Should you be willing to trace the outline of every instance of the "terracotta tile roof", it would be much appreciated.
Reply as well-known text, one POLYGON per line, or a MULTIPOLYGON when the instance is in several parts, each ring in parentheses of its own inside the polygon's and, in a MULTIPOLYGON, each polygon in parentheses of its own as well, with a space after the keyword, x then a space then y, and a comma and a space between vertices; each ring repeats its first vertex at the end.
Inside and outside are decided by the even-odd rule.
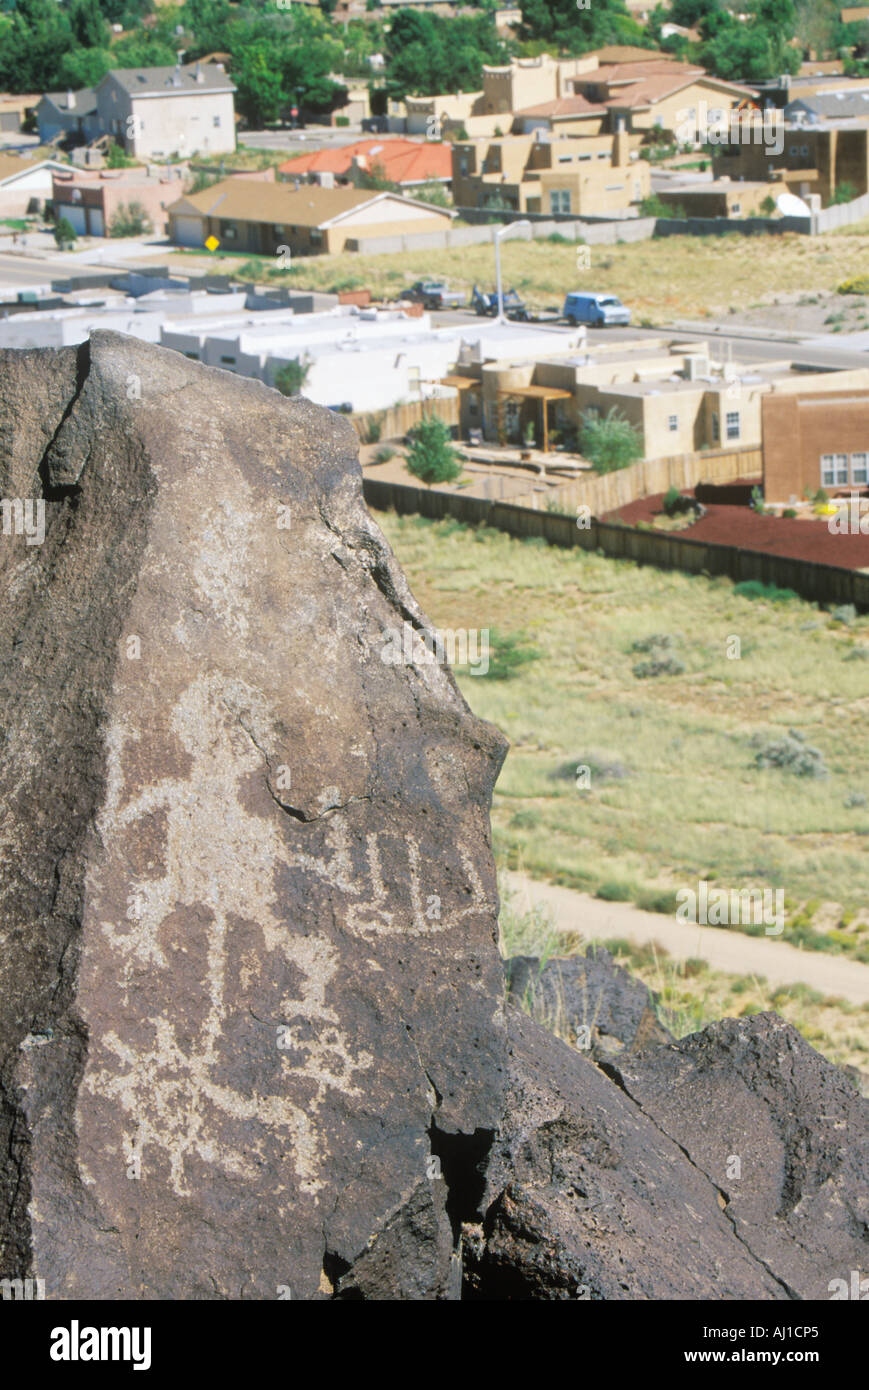
POLYGON ((606 114, 607 109, 604 105, 592 103, 584 96, 578 94, 571 97, 556 99, 520 110, 517 115, 521 117, 546 117, 555 118, 559 117, 606 114))
POLYGON ((349 174, 354 158, 364 159, 368 170, 380 165, 384 177, 397 184, 451 179, 451 146, 443 142, 381 138, 360 140, 337 149, 324 149, 295 156, 280 165, 277 172, 289 176, 321 172, 331 172, 340 178, 349 174))

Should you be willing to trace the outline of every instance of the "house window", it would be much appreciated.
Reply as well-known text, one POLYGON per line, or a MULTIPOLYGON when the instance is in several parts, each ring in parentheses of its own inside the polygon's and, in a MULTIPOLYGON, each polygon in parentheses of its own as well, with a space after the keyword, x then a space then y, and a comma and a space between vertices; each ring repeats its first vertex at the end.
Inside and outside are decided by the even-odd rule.
POLYGON ((848 484, 848 454, 829 454, 821 456, 821 477, 823 486, 839 486, 848 484))
POLYGON ((317 229, 312 229, 310 232, 310 243, 313 245, 318 245, 322 244, 323 238, 322 232, 317 229))
POLYGON ((221 237, 230 240, 237 238, 237 228, 229 222, 221 222, 221 237))
POLYGON ((712 433, 713 442, 718 442, 720 439, 720 425, 718 413, 713 412, 711 417, 712 433))
POLYGON ((200 360, 198 353, 192 352, 185 352, 184 355, 191 360, 200 360))
POLYGON ((869 479, 869 473, 867 473, 867 465, 869 465, 869 455, 865 452, 861 453, 852 453, 851 458, 851 480, 854 485, 865 485, 869 479))
POLYGON ((564 213, 569 213, 571 210, 571 196, 569 190, 552 190, 550 193, 550 210, 553 214, 564 213))
POLYGON ((234 356, 222 355, 220 359, 221 362, 227 364, 236 364, 236 357, 234 356))
POLYGON ((731 210, 734 213, 739 213, 741 210, 741 204, 738 202, 733 202, 731 210))
POLYGON ((479 417, 479 399, 477 395, 469 392, 468 397, 468 416, 475 419, 479 417))
POLYGON ((563 164, 568 163, 572 161, 573 156, 569 154, 565 155, 558 155, 558 162, 563 164))
POLYGON ((676 432, 678 429, 678 416, 674 414, 668 415, 668 428, 670 432, 676 432))
POLYGON ((789 148, 789 155, 794 156, 798 156, 799 152, 799 146, 794 145, 789 148))
POLYGON ((221 124, 221 119, 220 115, 214 115, 212 119, 213 128, 219 128, 221 124))
POLYGON ((726 436, 728 440, 739 438, 740 432, 740 413, 736 411, 726 413, 726 436))

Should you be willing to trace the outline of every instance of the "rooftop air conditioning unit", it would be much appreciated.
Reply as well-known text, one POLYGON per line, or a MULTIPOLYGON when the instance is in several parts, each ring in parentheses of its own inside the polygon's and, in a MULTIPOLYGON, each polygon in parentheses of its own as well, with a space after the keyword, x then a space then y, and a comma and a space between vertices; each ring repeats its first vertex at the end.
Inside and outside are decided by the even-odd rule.
POLYGON ((709 375, 710 368, 708 354, 700 353, 691 353, 686 356, 685 365, 685 379, 692 382, 700 380, 709 375))

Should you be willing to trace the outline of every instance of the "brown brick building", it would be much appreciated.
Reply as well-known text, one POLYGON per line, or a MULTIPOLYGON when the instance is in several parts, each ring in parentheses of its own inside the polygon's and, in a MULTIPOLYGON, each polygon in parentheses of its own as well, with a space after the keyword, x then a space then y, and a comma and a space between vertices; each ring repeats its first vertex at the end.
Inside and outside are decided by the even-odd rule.
POLYGON ((792 498, 801 499, 806 489, 814 493, 821 487, 830 495, 869 492, 869 388, 814 393, 767 394, 762 399, 762 433, 764 498, 769 503, 788 503, 792 498))

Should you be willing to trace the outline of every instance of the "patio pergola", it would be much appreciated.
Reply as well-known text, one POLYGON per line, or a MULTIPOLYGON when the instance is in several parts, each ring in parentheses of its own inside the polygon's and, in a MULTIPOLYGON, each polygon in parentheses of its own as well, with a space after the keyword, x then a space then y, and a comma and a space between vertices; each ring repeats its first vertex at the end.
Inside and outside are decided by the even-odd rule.
POLYGON ((541 440, 541 447, 543 452, 549 452, 549 439, 548 406, 552 400, 572 399, 572 393, 565 389, 535 385, 523 387, 510 387, 497 390, 499 399, 506 399, 531 400, 540 402, 541 440))

